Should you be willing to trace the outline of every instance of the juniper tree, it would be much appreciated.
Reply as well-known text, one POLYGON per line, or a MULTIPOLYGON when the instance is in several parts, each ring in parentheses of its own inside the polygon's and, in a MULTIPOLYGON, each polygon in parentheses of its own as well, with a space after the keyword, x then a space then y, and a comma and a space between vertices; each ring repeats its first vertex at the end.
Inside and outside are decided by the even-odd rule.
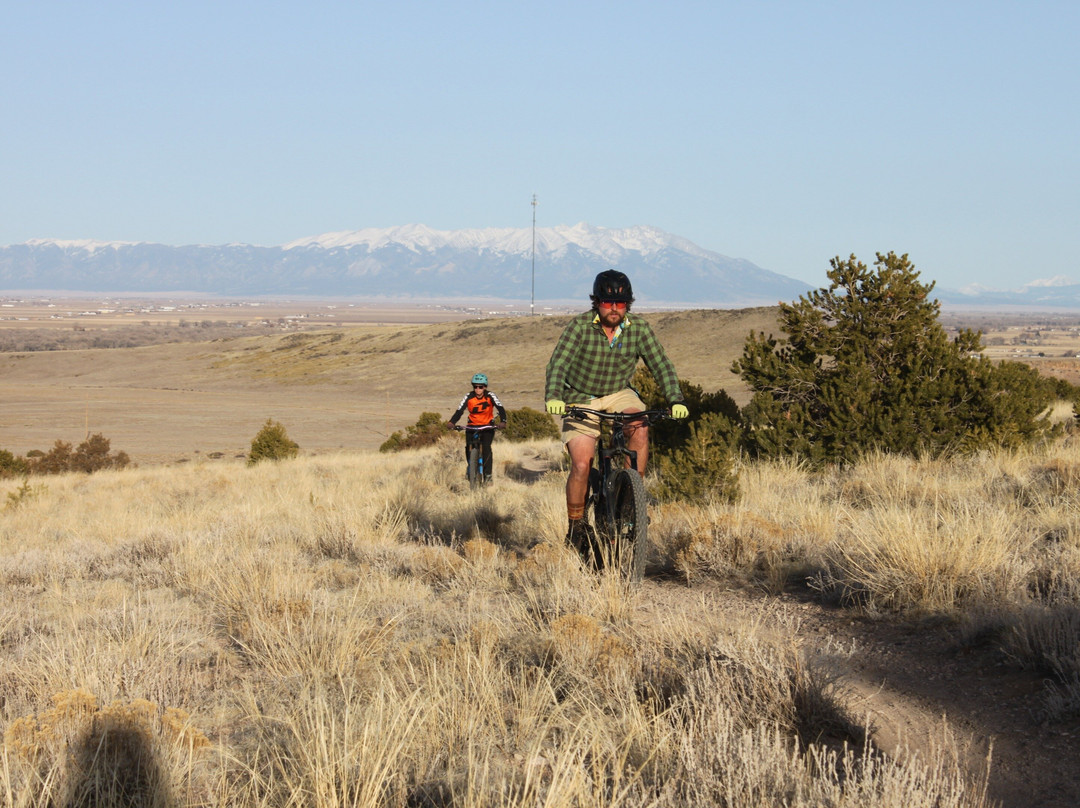
POLYGON ((289 437, 284 425, 269 418, 252 441, 246 464, 251 466, 265 460, 278 461, 296 457, 299 451, 299 445, 289 437))
POLYGON ((1016 363, 995 364, 981 356, 981 335, 965 329, 952 340, 939 322, 940 304, 929 296, 935 284, 923 284, 907 255, 877 254, 873 270, 855 258, 831 260, 830 285, 780 307, 780 327, 788 338, 782 341, 763 333, 751 334, 733 368, 751 388, 754 397, 744 410, 746 448, 756 455, 796 454, 815 461, 849 461, 872 449, 914 454, 935 454, 993 444, 1015 444, 1042 434, 1048 424, 1038 416, 1052 398, 1049 388, 1032 368, 1016 363))

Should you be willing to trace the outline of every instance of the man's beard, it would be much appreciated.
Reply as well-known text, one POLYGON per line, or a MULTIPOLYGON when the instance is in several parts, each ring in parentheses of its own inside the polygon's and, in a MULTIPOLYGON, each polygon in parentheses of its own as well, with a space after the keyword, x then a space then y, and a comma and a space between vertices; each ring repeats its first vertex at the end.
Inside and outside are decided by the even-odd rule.
POLYGON ((616 327, 621 323, 624 318, 624 313, 614 310, 610 310, 606 314, 600 313, 601 322, 606 326, 610 328, 616 327))

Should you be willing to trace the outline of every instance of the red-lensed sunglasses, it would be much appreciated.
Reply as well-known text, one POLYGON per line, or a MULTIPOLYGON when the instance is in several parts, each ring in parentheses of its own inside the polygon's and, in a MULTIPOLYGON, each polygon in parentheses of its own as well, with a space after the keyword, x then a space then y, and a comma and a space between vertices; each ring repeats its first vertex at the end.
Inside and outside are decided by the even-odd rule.
POLYGON ((627 304, 625 301, 603 300, 599 304, 608 308, 625 310, 627 308, 627 304))

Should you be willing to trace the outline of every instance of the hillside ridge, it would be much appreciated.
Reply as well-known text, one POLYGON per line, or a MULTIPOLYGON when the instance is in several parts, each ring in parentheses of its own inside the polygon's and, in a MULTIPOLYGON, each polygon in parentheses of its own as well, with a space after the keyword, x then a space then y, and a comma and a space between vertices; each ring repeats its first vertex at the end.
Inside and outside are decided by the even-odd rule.
MULTIPOLYGON (((422 411, 451 414, 474 372, 486 372, 508 408, 543 407, 544 368, 567 317, 481 319, 422 325, 363 325, 284 334, 126 348, 1 354, 0 359, 0 447, 19 453, 50 447, 56 439, 80 442, 88 430, 104 434, 138 461, 158 462, 222 451, 227 455, 246 451, 250 439, 269 416, 281 421, 305 451, 320 452, 377 447, 389 433, 413 423, 422 411)), ((766 307, 734 310, 699 309, 641 314, 652 324, 681 377, 711 392, 723 388, 742 404, 748 393, 730 369, 750 331, 777 332, 777 308, 766 307)))

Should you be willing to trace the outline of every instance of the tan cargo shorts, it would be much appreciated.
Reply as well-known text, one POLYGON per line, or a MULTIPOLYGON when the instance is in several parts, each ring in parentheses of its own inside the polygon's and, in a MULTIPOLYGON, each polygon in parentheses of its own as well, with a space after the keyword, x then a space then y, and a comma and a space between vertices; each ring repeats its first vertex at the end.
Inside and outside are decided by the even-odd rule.
MULTIPOLYGON (((624 412, 630 410, 642 411, 647 408, 634 390, 628 388, 610 395, 592 399, 580 405, 587 408, 605 412, 624 412)), ((591 415, 584 420, 573 418, 563 418, 562 429, 562 437, 564 444, 580 435, 597 439, 600 434, 600 419, 591 415)))

